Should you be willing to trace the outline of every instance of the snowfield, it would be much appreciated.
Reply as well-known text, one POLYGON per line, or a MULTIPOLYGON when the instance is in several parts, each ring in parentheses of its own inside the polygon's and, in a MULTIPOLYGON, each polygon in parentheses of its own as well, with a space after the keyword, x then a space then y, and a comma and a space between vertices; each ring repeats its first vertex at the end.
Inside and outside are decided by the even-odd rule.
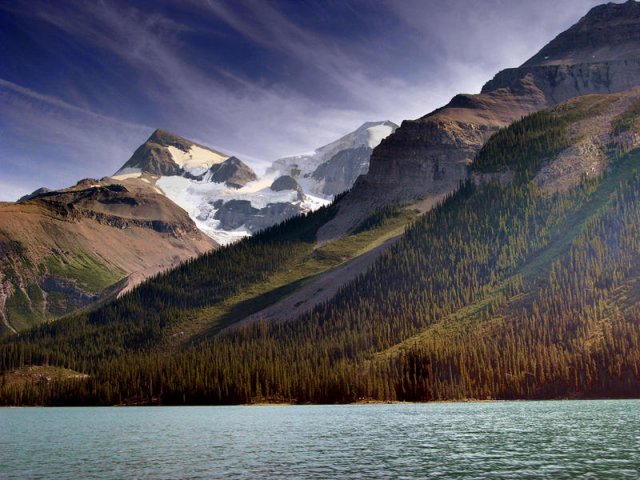
POLYGON ((309 195, 301 202, 296 191, 291 190, 276 192, 269 188, 275 178, 266 178, 251 182, 241 189, 228 188, 224 183, 202 182, 195 181, 179 176, 164 176, 157 180, 156 185, 170 199, 186 211, 196 224, 198 228, 222 245, 226 245, 251 234, 247 229, 242 227, 235 230, 229 231, 220 228, 220 221, 214 218, 217 209, 213 205, 214 201, 245 200, 249 201, 254 208, 261 209, 272 203, 289 203, 298 205, 305 211, 312 211, 328 204, 328 200, 309 195))

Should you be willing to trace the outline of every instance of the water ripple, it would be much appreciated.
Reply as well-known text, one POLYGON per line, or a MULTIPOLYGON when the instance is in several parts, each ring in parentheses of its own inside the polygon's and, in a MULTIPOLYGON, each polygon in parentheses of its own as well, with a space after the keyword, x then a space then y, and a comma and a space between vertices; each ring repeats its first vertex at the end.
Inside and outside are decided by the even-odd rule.
POLYGON ((200 407, 0 409, 0 479, 93 479, 138 478, 142 479, 349 478, 365 479, 408 478, 441 479, 576 479, 640 478, 640 401, 495 402, 460 404, 422 404, 268 407, 200 407))

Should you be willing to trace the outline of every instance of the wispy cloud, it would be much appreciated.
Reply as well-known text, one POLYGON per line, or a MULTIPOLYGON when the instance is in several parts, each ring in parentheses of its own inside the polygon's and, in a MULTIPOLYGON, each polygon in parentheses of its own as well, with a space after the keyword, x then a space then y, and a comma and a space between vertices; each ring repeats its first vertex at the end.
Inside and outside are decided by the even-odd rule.
POLYGON ((278 157, 313 149, 352 130, 369 120, 416 118, 447 102, 456 92, 476 92, 500 68, 520 64, 559 31, 569 26, 596 1, 582 0, 532 2, 499 0, 483 2, 414 0, 367 2, 274 2, 234 0, 136 2, 132 5, 114 0, 91 2, 18 1, 0 6, 19 23, 30 40, 60 58, 60 66, 50 83, 40 81, 38 89, 22 71, 13 75, 0 73, 0 133, 11 141, 0 143, 3 181, 26 164, 39 175, 37 180, 19 177, 30 186, 70 184, 81 176, 111 174, 157 126, 243 158, 259 170, 278 157), (345 17, 350 24, 336 25, 345 17))
POLYGON ((11 200, 16 198, 16 193, 25 194, 41 186, 59 188, 67 186, 82 178, 110 175, 129 156, 140 140, 151 133, 152 129, 146 126, 124 121, 80 108, 52 96, 40 94, 29 89, 0 79, 0 104, 2 108, 2 121, 0 125, 0 134, 3 139, 0 149, 0 161, 2 165, 2 175, 0 179, 4 185, 11 184, 13 188, 1 188, 0 200, 11 200))
POLYGON ((59 108, 77 114, 93 118, 99 121, 116 124, 116 125, 143 130, 148 130, 150 127, 130 122, 87 110, 69 103, 54 96, 42 94, 30 89, 0 78, 0 88, 20 95, 49 106, 59 108))

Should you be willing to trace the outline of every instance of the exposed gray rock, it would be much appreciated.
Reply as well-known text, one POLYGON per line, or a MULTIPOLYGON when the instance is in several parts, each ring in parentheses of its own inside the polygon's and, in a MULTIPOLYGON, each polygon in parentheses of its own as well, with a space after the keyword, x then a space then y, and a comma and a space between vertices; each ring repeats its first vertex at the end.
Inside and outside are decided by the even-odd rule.
POLYGON ((270 186, 271 190, 278 192, 288 190, 298 190, 300 187, 297 181, 292 177, 288 175, 283 175, 276 179, 270 186))
POLYGON ((225 230, 234 230, 244 225, 249 218, 258 214, 259 213, 259 209, 252 207, 251 202, 247 200, 231 200, 220 205, 214 215, 214 218, 220 221, 220 227, 225 230))
POLYGON ((559 35, 522 66, 525 67, 537 65, 556 65, 598 62, 602 60, 613 61, 640 57, 640 4, 634 0, 630 0, 625 3, 609 3, 595 6, 576 24, 559 35))
POLYGON ((347 190, 352 187, 358 176, 366 174, 369 168, 369 161, 373 150, 367 146, 360 146, 360 147, 343 150, 339 152, 326 162, 317 167, 311 177, 322 183, 322 193, 328 196, 334 196, 347 190))
POLYGON ((288 175, 283 175, 275 180, 271 185, 270 189, 277 192, 291 190, 297 191, 299 201, 303 201, 305 198, 303 190, 296 180, 292 177, 288 175))
POLYGON ((245 227, 249 232, 253 233, 283 221, 298 214, 302 211, 300 207, 293 204, 281 202, 268 204, 266 207, 260 209, 253 207, 248 200, 231 200, 220 205, 216 202, 218 210, 214 213, 214 218, 220 221, 220 227, 226 230, 234 230, 241 227, 245 227))
POLYGON ((243 162, 236 157, 232 156, 220 164, 214 164, 203 177, 214 183, 224 183, 229 187, 238 189, 243 187, 248 183, 257 179, 255 172, 243 162))

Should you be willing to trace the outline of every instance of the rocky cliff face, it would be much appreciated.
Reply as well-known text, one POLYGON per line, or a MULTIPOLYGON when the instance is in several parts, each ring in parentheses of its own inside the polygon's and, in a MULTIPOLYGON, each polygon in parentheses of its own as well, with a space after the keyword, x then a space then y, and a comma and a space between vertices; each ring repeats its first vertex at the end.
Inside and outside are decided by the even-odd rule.
POLYGON ((320 190, 323 195, 328 196, 334 196, 347 190, 352 186, 360 175, 366 174, 369 168, 369 162, 373 149, 366 145, 354 148, 346 149, 337 153, 324 163, 318 166, 310 176, 315 180, 321 184, 320 190))
POLYGON ((231 231, 239 229, 245 229, 251 234, 281 222, 284 217, 285 220, 301 213, 299 207, 294 204, 286 202, 282 202, 270 203, 261 208, 254 208, 249 200, 231 200, 225 203, 219 203, 214 215, 214 218, 220 222, 220 228, 231 231))
POLYGON ((291 190, 298 192, 298 198, 303 201, 304 197, 304 193, 302 189, 296 180, 292 177, 288 175, 284 175, 279 177, 271 183, 270 189, 276 192, 291 190))
POLYGON ((573 26, 560 34, 529 60, 523 64, 523 67, 547 65, 561 65, 623 60, 634 58, 640 58, 640 4, 636 1, 630 0, 623 4, 611 3, 595 6, 589 13, 573 26))
POLYGON ((525 115, 581 95, 620 92, 640 84, 640 4, 631 1, 624 4, 609 4, 595 7, 575 25, 558 37, 522 66, 502 71, 486 84, 479 95, 457 95, 448 105, 416 120, 406 121, 373 151, 368 173, 357 180, 352 190, 341 202, 339 214, 320 232, 321 238, 328 239, 340 235, 355 225, 371 211, 393 202, 408 203, 421 199, 430 205, 451 191, 469 175, 468 166, 487 139, 500 128, 525 115))

